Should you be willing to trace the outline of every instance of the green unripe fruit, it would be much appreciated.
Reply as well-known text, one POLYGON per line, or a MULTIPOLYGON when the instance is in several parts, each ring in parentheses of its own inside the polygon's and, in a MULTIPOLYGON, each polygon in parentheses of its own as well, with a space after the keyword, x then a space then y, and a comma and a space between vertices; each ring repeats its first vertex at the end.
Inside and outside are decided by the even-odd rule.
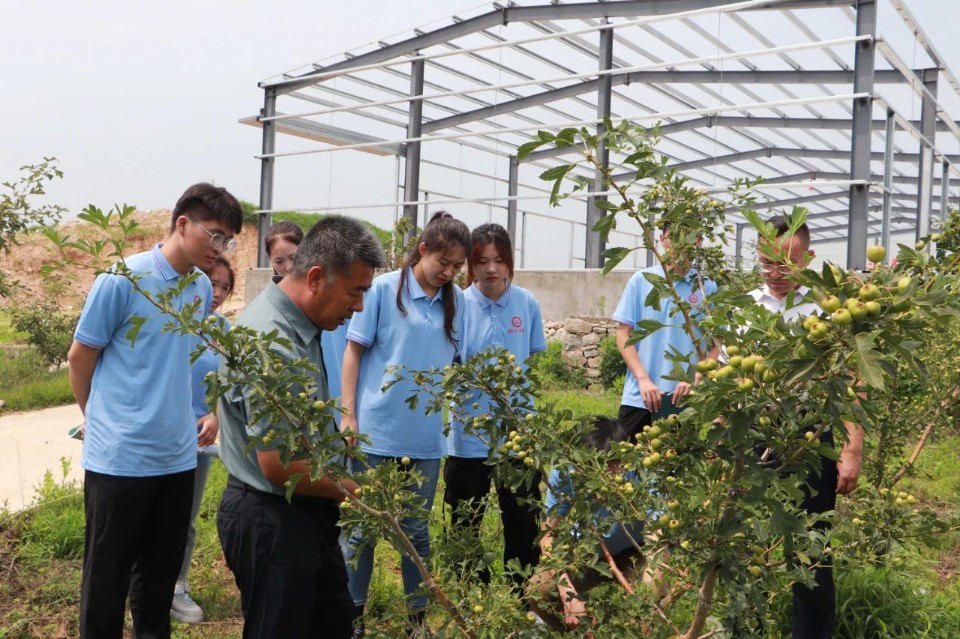
POLYGON ((742 371, 749 373, 754 371, 758 362, 758 358, 754 356, 748 356, 744 357, 741 363, 741 367, 742 371))
POLYGON ((872 245, 866 249, 866 256, 869 261, 876 263, 882 262, 886 254, 886 248, 880 245, 872 245))
POLYGON ((734 373, 734 369, 731 365, 727 365, 722 367, 716 371, 716 377, 719 379, 725 379, 730 377, 734 373))
POLYGON ((739 368, 742 364, 744 358, 738 355, 730 357, 729 361, 729 365, 734 368, 739 368))
POLYGON ((756 565, 752 565, 747 569, 754 578, 758 578, 762 576, 763 571, 761 567, 756 565))
POLYGON ((816 340, 826 336, 829 331, 829 327, 826 323, 821 321, 822 322, 817 322, 812 325, 809 334, 809 338, 816 340))
POLYGON ((742 392, 748 392, 754 389, 754 384, 753 380, 749 379, 742 379, 738 385, 738 390, 742 392))
POLYGON ((820 305, 823 310, 828 313, 832 313, 841 308, 841 301, 836 295, 828 295, 821 300, 820 305))
POLYGON ((941 236, 939 233, 935 233, 930 236, 930 240, 933 242, 939 242, 941 238, 941 236))
POLYGON ((712 371, 716 369, 718 364, 716 360, 711 358, 708 358, 701 361, 697 364, 697 368, 698 372, 702 373, 706 373, 712 371))
POLYGON ((850 311, 844 308, 834 311, 831 317, 832 322, 840 326, 845 326, 851 324, 853 320, 853 316, 851 315, 850 311))
POLYGON ((761 426, 768 427, 772 424, 772 420, 768 416, 764 415, 760 417, 758 421, 761 426))
POLYGON ((405 456, 400 459, 402 465, 406 466, 411 464, 412 459, 406 456, 405 456))
POLYGON ((741 349, 737 346, 735 345, 731 345, 726 347, 726 351, 729 356, 733 356, 739 354, 740 350, 741 349))
POLYGON ((848 309, 850 313, 855 320, 862 320, 866 318, 868 314, 868 310, 866 306, 863 302, 857 302, 851 305, 849 309, 848 309))
POLYGON ((881 313, 882 308, 879 302, 870 300, 865 305, 868 315, 875 316, 881 313))
POLYGON ((912 279, 910 276, 906 276, 899 279, 896 285, 898 291, 903 292, 907 291, 910 287, 912 283, 912 279))
POLYGON ((861 300, 866 301, 877 299, 880 295, 881 291, 876 285, 867 283, 862 286, 859 291, 859 296, 861 300))
POLYGON ((925 247, 926 243, 924 240, 919 240, 921 241, 916 242, 915 247, 916 250, 921 250, 925 247))

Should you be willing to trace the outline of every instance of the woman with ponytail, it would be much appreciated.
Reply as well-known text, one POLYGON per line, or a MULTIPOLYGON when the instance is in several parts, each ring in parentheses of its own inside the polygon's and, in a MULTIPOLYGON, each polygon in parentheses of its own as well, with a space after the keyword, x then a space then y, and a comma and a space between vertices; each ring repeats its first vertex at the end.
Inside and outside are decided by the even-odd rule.
MULTIPOLYGON (((423 409, 411 410, 405 400, 418 391, 413 381, 402 381, 383 391, 383 386, 395 378, 389 367, 400 365, 412 370, 439 368, 454 362, 460 351, 463 332, 463 293, 454 281, 465 263, 470 243, 470 229, 447 213, 439 212, 432 217, 400 269, 376 278, 364 297, 363 311, 353 316, 347 335, 348 342, 343 362, 342 403, 347 412, 341 417, 341 431, 365 434, 369 438, 362 446, 366 463, 352 462, 351 469, 355 473, 384 463, 400 465, 406 470, 417 470, 426 478, 422 485, 411 488, 424 502, 427 513, 431 510, 445 446, 441 413, 426 416, 423 409)), ((359 617, 365 604, 373 568, 374 550, 377 540, 364 538, 359 530, 353 530, 343 546, 348 566, 350 591, 359 617)), ((402 577, 415 634, 422 631, 427 597, 416 593, 423 579, 411 558, 404 556, 401 562, 402 577)), ((427 520, 410 516, 402 521, 403 528, 421 557, 427 561, 431 550, 427 520)))

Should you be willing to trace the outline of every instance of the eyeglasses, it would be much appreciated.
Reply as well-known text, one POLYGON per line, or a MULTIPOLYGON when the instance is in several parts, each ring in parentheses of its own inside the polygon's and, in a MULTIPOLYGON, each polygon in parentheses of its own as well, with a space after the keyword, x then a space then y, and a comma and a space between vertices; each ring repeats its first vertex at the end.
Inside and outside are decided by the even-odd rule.
POLYGON ((769 275, 775 273, 782 276, 790 275, 795 272, 795 267, 788 265, 772 263, 760 263, 760 269, 764 274, 769 275))
POLYGON ((233 238, 227 238, 224 234, 211 232, 196 220, 190 216, 184 216, 199 227, 210 236, 209 245, 213 248, 224 253, 228 253, 235 249, 237 245, 237 240, 233 238))

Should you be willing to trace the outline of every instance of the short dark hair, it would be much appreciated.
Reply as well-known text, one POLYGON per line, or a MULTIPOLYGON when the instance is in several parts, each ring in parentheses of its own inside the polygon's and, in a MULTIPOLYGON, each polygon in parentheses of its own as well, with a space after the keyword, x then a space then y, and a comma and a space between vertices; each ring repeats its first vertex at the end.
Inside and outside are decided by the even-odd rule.
POLYGON ((317 222, 307 233, 296 252, 290 274, 295 278, 303 278, 312 267, 319 265, 325 268, 328 283, 348 272, 353 264, 358 262, 380 270, 386 266, 386 257, 381 243, 369 228, 359 221, 341 215, 331 215, 317 222))
MULTIPOLYGON (((786 216, 782 215, 776 215, 766 221, 773 226, 776 231, 776 237, 781 237, 789 233, 791 220, 786 216)), ((802 242, 805 248, 809 247, 810 241, 810 231, 808 226, 805 222, 792 234, 802 242)))
POLYGON ((294 222, 285 220, 277 222, 271 225, 267 233, 264 241, 267 254, 269 255, 274 244, 280 239, 299 246, 303 240, 304 234, 300 226, 294 222))
POLYGON ((170 229, 171 233, 176 229, 176 222, 182 216, 190 216, 201 222, 211 220, 215 220, 227 224, 235 234, 241 232, 243 223, 243 211, 237 199, 224 188, 215 186, 209 183, 199 183, 191 186, 181 195, 172 212, 170 229))
POLYGON ((583 442, 585 446, 603 452, 609 451, 613 443, 618 442, 628 441, 632 438, 633 434, 628 432, 617 419, 600 416, 596 416, 592 418, 592 429, 585 433, 583 437, 583 442))

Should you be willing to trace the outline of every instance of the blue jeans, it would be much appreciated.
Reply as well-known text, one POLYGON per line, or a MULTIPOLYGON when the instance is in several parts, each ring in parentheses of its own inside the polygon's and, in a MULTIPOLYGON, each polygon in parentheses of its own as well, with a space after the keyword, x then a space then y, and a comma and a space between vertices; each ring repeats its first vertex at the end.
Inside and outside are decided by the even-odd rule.
POLYGON ((197 467, 194 480, 193 495, 189 526, 184 554, 179 574, 178 581, 186 585, 188 575, 196 542, 196 522, 200 509, 205 488, 211 469, 213 457, 208 455, 197 455, 197 467))
MULTIPOLYGON (((342 546, 347 566, 350 593, 355 605, 363 606, 366 602, 373 569, 374 555, 377 539, 366 539, 361 536, 359 529, 353 529, 342 546)), ((424 509, 431 511, 436 491, 440 467, 440 459, 414 459, 408 469, 418 471, 426 478, 421 486, 414 485, 409 489, 425 501, 424 509)), ((413 596, 418 590, 422 582, 421 574, 412 560, 405 553, 401 559, 401 572, 405 595, 412 610, 423 610, 427 604, 427 597, 423 594, 413 596)), ((429 565, 430 547, 428 520, 407 517, 401 521, 401 527, 422 559, 429 565)), ((398 458, 367 454, 366 464, 350 459, 350 471, 355 474, 365 471, 367 467, 375 467, 382 463, 399 463, 398 458)))

